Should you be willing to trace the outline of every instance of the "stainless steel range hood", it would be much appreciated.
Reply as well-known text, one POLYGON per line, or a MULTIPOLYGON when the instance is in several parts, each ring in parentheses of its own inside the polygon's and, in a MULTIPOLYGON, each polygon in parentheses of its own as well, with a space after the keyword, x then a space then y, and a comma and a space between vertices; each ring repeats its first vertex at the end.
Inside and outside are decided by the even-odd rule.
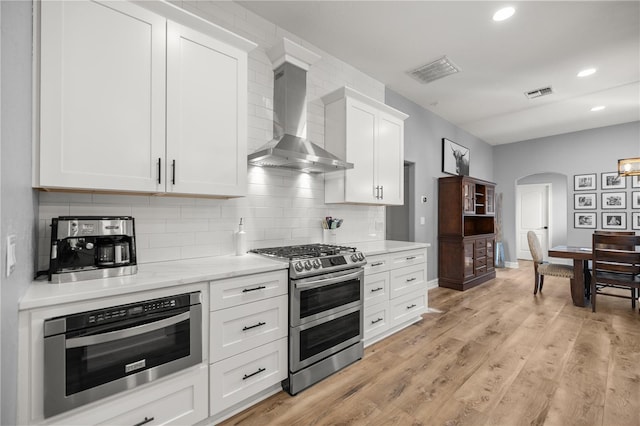
POLYGON ((273 129, 274 139, 270 141, 248 156, 248 164, 266 167, 277 167, 297 170, 310 173, 320 173, 353 168, 353 164, 346 162, 306 139, 306 76, 309 65, 320 57, 316 54, 294 43, 287 39, 283 39, 283 43, 276 46, 267 53, 274 64, 274 118, 273 129))

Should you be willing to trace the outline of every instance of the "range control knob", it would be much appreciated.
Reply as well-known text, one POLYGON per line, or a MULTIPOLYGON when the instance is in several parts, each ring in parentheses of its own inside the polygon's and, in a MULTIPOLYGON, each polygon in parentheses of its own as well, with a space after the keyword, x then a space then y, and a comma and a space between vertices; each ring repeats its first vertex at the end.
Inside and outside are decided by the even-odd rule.
POLYGON ((304 268, 308 271, 312 269, 312 266, 310 261, 308 260, 307 259, 304 263, 304 268))
POLYGON ((361 261, 363 261, 365 258, 363 254, 364 253, 359 252, 358 255, 358 259, 361 261))
POLYGON ((296 264, 295 262, 294 269, 298 272, 302 272, 304 268, 302 262, 297 262, 296 264))
POLYGON ((317 269, 321 267, 321 263, 319 259, 314 259, 312 263, 313 264, 313 268, 316 269, 317 269))
POLYGON ((350 257, 353 262, 357 262, 358 260, 358 255, 356 254, 352 254, 350 257))

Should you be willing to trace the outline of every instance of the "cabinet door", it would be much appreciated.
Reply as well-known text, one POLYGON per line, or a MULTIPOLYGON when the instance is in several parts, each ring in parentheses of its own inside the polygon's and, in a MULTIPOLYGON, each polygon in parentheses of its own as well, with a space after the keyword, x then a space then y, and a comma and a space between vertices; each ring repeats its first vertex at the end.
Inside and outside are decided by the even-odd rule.
POLYGON ((464 213, 473 214, 475 213, 475 184, 471 182, 463 182, 463 207, 464 213))
POLYGON ((474 245, 473 241, 466 241, 463 243, 464 247, 464 269, 463 267, 464 275, 465 280, 473 277, 475 272, 474 259, 474 245))
POLYGON ((129 2, 114 2, 107 4, 95 2, 46 2, 41 2, 40 100, 39 165, 35 171, 35 186, 50 187, 153 192, 158 190, 158 159, 164 157, 165 135, 164 125, 165 95, 165 19, 129 2))
POLYGON ((403 121, 383 113, 379 113, 379 117, 378 136, 376 146, 376 164, 377 174, 376 185, 380 185, 380 203, 387 205, 400 205, 404 204, 404 126, 403 121))
POLYGON ((345 194, 346 201, 368 203, 378 203, 374 181, 376 122, 377 109, 349 98, 346 104, 347 111, 346 148, 346 160, 354 164, 354 168, 346 171, 345 194))
POLYGON ((193 30, 170 21, 167 26, 167 173, 167 192, 190 194, 206 194, 224 196, 241 196, 246 194, 247 159, 246 153, 247 87, 247 53, 193 30))
POLYGON ((486 188, 486 194, 485 198, 486 208, 486 214, 495 214, 495 187, 487 185, 486 188))

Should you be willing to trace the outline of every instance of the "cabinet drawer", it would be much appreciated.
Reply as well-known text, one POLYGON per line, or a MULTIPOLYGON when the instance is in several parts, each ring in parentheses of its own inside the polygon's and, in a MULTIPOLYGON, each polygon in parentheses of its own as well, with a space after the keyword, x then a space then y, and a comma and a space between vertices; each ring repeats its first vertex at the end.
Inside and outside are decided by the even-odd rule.
POLYGON ((287 374, 287 339, 286 337, 258 347, 252 350, 210 365, 210 390, 211 394, 210 415, 214 415, 275 384, 286 378, 287 374))
POLYGON ((277 297, 222 310, 211 312, 210 317, 210 361, 215 362, 248 350, 288 335, 287 295, 277 297))
POLYGON ((388 301, 375 305, 370 308, 365 308, 364 327, 364 339, 366 340, 387 330, 389 326, 389 303, 388 301))
POLYGON ((213 310, 223 309, 280 295, 287 294, 288 275, 286 270, 282 270, 262 274, 258 274, 211 282, 210 289, 210 309, 213 310))
POLYGON ((390 270, 391 264, 390 259, 385 255, 379 255, 375 256, 371 256, 367 257, 367 263, 364 267, 365 276, 371 274, 372 274, 390 270))
POLYGON ((391 327, 395 326, 418 316, 425 312, 426 304, 426 289, 423 291, 418 291, 401 297, 392 301, 391 302, 391 327))
POLYGON ((391 271, 390 293, 391 299, 414 291, 421 288, 426 289, 426 279, 425 274, 426 270, 423 264, 414 266, 396 269, 391 271))
POLYGON ((486 249, 486 240, 484 239, 480 239, 475 241, 475 245, 476 249, 486 249))
POLYGON ((402 267, 420 264, 426 264, 426 250, 422 249, 408 251, 395 253, 391 254, 392 260, 392 268, 402 267))
POLYGON ((483 247, 481 248, 476 247, 475 252, 475 256, 478 257, 484 257, 486 254, 486 248, 483 247))
POLYGON ((483 274, 487 272, 487 266, 485 265, 477 267, 476 268, 476 274, 483 274))
POLYGON ((485 266, 486 264, 486 257, 482 256, 484 257, 477 257, 475 260, 475 265, 476 269, 482 266, 485 266))
POLYGON ((388 272, 383 272, 381 273, 373 274, 365 276, 364 293, 364 303, 365 307, 374 305, 389 299, 389 278, 390 276, 388 272))

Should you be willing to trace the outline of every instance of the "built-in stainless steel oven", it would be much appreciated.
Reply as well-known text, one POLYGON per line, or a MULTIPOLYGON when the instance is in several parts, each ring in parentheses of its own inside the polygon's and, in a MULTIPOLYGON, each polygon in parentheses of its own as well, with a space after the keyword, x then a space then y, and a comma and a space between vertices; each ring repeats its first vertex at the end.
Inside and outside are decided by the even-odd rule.
POLYGON ((196 364, 202 362, 202 312, 200 291, 184 294, 48 319, 44 323, 44 417, 46 418, 151 381, 196 364))

